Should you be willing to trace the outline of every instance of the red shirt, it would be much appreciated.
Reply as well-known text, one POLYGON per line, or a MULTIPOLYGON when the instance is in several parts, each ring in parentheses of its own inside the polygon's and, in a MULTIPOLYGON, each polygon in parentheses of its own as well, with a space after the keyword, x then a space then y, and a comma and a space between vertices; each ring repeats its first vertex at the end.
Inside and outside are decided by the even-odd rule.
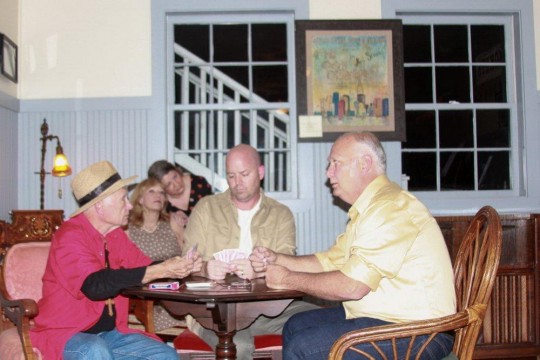
MULTIPOLYGON (((89 328, 99 320, 105 306, 105 301, 93 301, 87 298, 80 290, 83 283, 88 275, 105 268, 104 243, 106 238, 109 252, 109 260, 111 269, 140 267, 149 265, 152 261, 130 241, 121 227, 109 233, 104 237, 93 227, 83 213, 64 222, 52 238, 51 247, 43 279, 43 297, 38 303, 39 313, 35 320, 35 325, 30 333, 32 344, 40 350, 45 360, 62 359, 63 351, 66 343, 73 335, 89 328)), ((128 298, 120 295, 114 299, 116 310, 116 327, 119 332, 137 332, 137 330, 129 329, 127 324, 128 316, 128 298)))

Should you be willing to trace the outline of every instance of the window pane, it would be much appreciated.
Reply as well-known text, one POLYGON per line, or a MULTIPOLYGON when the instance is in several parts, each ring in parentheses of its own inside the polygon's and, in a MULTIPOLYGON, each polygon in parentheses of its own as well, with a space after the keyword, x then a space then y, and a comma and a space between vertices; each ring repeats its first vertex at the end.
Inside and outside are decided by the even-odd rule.
POLYGON ((241 135, 240 143, 250 143, 249 135, 252 126, 257 126, 257 123, 250 121, 250 116, 249 111, 231 110, 202 111, 179 111, 175 112, 175 131, 177 144, 176 147, 181 148, 180 141, 185 134, 188 138, 188 143, 183 143, 183 149, 189 150, 216 149, 219 144, 221 149, 228 149, 235 145, 234 141, 235 127, 239 128, 241 135))
MULTIPOLYGON (((206 62, 210 61, 210 50, 209 46, 210 42, 209 39, 210 29, 209 25, 174 25, 174 37, 175 42, 206 62)), ((175 60, 177 63, 181 61, 180 57, 176 55, 175 60)))
POLYGON ((212 111, 178 111, 174 113, 175 123, 175 147, 187 150, 199 150, 202 148, 213 148, 216 143, 216 130, 215 123, 212 118, 217 113, 212 111), (183 142, 181 141, 187 137, 187 142, 183 142))
POLYGON ((433 103, 432 76, 432 71, 430 67, 421 68, 417 67, 406 67, 404 70, 405 94, 406 100, 405 98, 406 103, 433 103))
POLYGON ((444 12, 403 15, 404 70, 406 113, 406 141, 402 142, 402 159, 403 173, 416 176, 409 181, 409 189, 439 192, 450 191, 511 190, 516 159, 511 128, 520 113, 513 110, 516 104, 509 101, 516 96, 511 65, 514 64, 513 52, 505 49, 514 49, 513 44, 515 25, 510 14, 464 14, 444 12), (418 178, 424 175, 420 169, 435 167, 435 175, 425 182, 418 178))
POLYGON ((438 103, 450 103, 456 101, 460 103, 470 103, 470 92, 469 69, 466 67, 459 66, 457 67, 436 67, 436 93, 438 103))
POLYGON ((441 148, 470 148, 474 146, 473 141, 473 132, 472 111, 468 110, 463 111, 440 111, 439 116, 439 133, 440 138, 439 140, 441 148))
POLYGON ((441 191, 456 190, 474 190, 474 159, 473 152, 441 152, 440 156, 441 160, 441 191))
POLYGON ((175 104, 206 104, 214 102, 213 91, 215 88, 210 85, 210 67, 196 66, 177 66, 175 69, 175 104), (184 78, 189 79, 199 79, 199 81, 184 81, 184 78), (206 83, 206 93, 200 85, 206 83))
POLYGON ((248 25, 215 25, 213 29, 214 61, 217 62, 229 62, 248 61, 248 25))
POLYGON ((504 26, 500 25, 471 25, 471 36, 472 58, 473 62, 505 62, 504 31, 504 26))
POLYGON ((463 25, 435 25, 434 30, 435 62, 468 62, 468 39, 467 26, 463 25))
POLYGON ((508 151, 502 152, 479 152, 478 155, 479 177, 479 190, 506 190, 510 189, 510 156, 508 151))
POLYGON ((403 28, 404 50, 404 61, 407 63, 427 63, 431 62, 431 39, 430 26, 426 25, 404 25, 403 28))
MULTIPOLYGON (((225 74, 233 80, 244 87, 244 88, 249 89, 249 70, 248 66, 219 66, 221 67, 216 67, 218 70, 225 74)), ((229 89, 233 90, 236 88, 228 83, 224 88, 224 90, 229 89)))
POLYGON ((431 152, 427 153, 402 153, 402 171, 409 176, 408 188, 412 191, 436 191, 436 158, 435 153, 431 152))
POLYGON ((435 111, 406 111, 406 142, 402 143, 404 148, 436 148, 436 140, 435 115, 435 111))
POLYGON ((510 147, 510 112, 506 109, 502 109, 498 110, 477 110, 476 114, 477 118, 477 144, 478 148, 510 147))
POLYGON ((287 66, 253 66, 253 83, 254 93, 269 102, 288 102, 287 66))
POLYGON ((216 184, 223 184, 225 177, 224 157, 228 149, 239 143, 250 144, 262 152, 264 148, 265 178, 263 184, 265 192, 296 190, 297 174, 291 167, 296 159, 296 147, 292 145, 291 131, 297 126, 290 118, 289 94, 295 80, 288 77, 294 64, 290 61, 288 41, 294 37, 294 27, 289 25, 292 15, 285 22, 282 14, 277 15, 276 22, 256 23, 232 21, 227 13, 210 24, 207 16, 188 15, 195 25, 182 25, 183 15, 174 16, 173 33, 176 42, 173 47, 174 61, 166 61, 174 80, 174 88, 167 86, 168 96, 168 106, 174 105, 172 119, 168 119, 174 130, 174 158, 180 160, 187 155, 199 162, 215 175, 216 184))
POLYGON ((473 66, 473 81, 474 101, 478 103, 486 103, 493 102, 498 103, 507 101, 506 86, 506 75, 504 66, 473 66))
POLYGON ((252 43, 253 61, 287 61, 286 24, 252 24, 252 43))

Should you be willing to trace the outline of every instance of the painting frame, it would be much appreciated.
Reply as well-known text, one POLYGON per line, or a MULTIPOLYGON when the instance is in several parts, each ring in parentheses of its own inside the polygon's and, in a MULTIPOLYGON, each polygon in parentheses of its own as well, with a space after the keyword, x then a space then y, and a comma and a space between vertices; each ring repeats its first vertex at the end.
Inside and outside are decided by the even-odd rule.
POLYGON ((9 38, 4 34, 0 34, 0 74, 1 74, 16 84, 18 80, 18 48, 16 44, 9 38))
POLYGON ((298 142, 332 142, 345 132, 366 130, 375 133, 381 141, 405 141, 405 107, 403 53, 403 22, 397 18, 387 20, 295 20, 296 67, 297 83, 298 142))

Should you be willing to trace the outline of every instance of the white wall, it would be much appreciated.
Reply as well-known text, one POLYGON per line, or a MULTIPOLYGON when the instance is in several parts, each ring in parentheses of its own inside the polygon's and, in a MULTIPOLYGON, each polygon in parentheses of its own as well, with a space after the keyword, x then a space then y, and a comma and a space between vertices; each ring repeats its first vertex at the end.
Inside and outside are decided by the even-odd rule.
POLYGON ((21 76, 20 99, 116 97, 147 96, 151 94, 150 8, 150 0, 74 0, 70 1, 48 0, 26 0, 21 2, 21 76))
MULTIPOLYGON (((147 96, 151 94, 150 11, 150 0, 75 0, 69 1, 47 0, 28 0, 20 2, 21 32, 19 37, 15 14, 19 12, 17 0, 0 0, 0 32, 5 31, 24 45, 20 50, 21 86, 19 92, 21 99, 73 98, 84 97, 147 96)), ((309 16, 313 19, 381 18, 381 0, 310 0, 309 16)), ((540 26, 535 26, 536 60, 537 68, 540 61, 540 26)), ((0 91, 13 95, 15 87, 0 80, 0 91)), ((535 24, 540 23, 540 1, 534 1, 535 24)), ((537 84, 540 83, 540 72, 537 71, 537 84)))

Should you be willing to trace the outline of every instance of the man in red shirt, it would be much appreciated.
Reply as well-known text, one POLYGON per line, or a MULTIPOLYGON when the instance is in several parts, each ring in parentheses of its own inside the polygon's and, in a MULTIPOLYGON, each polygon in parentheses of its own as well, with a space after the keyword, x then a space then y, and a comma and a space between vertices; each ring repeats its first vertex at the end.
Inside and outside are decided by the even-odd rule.
POLYGON ((59 229, 53 236, 50 253, 43 278, 43 297, 38 304, 40 310, 31 333, 31 341, 41 352, 46 360, 61 359, 111 359, 121 356, 124 360, 135 354, 134 359, 179 359, 176 351, 162 342, 155 336, 128 328, 128 299, 119 293, 126 287, 141 285, 162 278, 184 278, 194 271, 199 271, 202 263, 198 253, 191 257, 175 257, 155 264, 132 243, 121 228, 127 224, 129 211, 132 207, 127 196, 127 187, 135 178, 122 179, 110 162, 103 161, 91 165, 76 175, 71 185, 75 197, 80 207, 59 229))

